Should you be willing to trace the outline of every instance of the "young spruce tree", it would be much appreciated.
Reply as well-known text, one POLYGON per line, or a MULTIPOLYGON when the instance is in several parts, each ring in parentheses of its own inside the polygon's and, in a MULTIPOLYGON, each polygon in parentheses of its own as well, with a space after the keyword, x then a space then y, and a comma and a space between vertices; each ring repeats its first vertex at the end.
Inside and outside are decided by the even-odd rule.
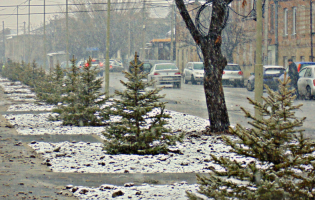
POLYGON ((135 63, 131 73, 125 72, 125 76, 128 80, 127 82, 121 81, 121 82, 127 89, 121 92, 116 90, 115 93, 121 99, 115 99, 112 107, 111 114, 115 116, 121 116, 121 122, 112 122, 103 134, 108 139, 104 141, 104 149, 110 154, 154 154, 167 153, 168 149, 168 145, 174 145, 177 141, 181 141, 182 135, 178 136, 170 134, 170 130, 164 127, 167 123, 165 119, 170 117, 170 115, 165 113, 165 102, 159 102, 160 99, 165 97, 157 94, 163 89, 161 88, 157 88, 153 90, 146 91, 145 89, 149 86, 153 86, 154 82, 146 82, 142 80, 147 76, 139 70, 142 64, 137 62, 137 54, 135 57, 135 63), (150 112, 157 108, 159 112, 150 112))
POLYGON ((71 61, 71 68, 68 72, 65 82, 64 94, 62 98, 62 104, 52 111, 59 114, 58 118, 63 121, 63 125, 88 126, 100 126, 104 124, 104 120, 109 119, 107 108, 103 106, 109 97, 105 98, 104 93, 101 93, 103 79, 97 79, 98 70, 91 66, 91 59, 89 59, 84 67, 82 72, 80 72, 78 67, 75 66, 75 61, 74 57, 71 61))
POLYGON ((37 98, 47 103, 48 104, 57 105, 61 100, 61 98, 63 90, 62 85, 63 85, 63 81, 64 73, 59 63, 57 63, 55 68, 53 69, 49 75, 47 75, 45 79, 41 81, 41 84, 37 86, 36 92, 37 98))
MULTIPOLYGON (((308 139, 303 136, 303 130, 299 129, 303 124, 305 118, 299 119, 294 116, 294 111, 300 108, 302 105, 293 105, 293 101, 296 97, 293 90, 288 89, 290 80, 285 77, 284 82, 281 82, 278 92, 271 90, 266 86, 269 96, 263 98, 264 104, 258 103, 248 98, 249 102, 263 114, 263 119, 257 119, 242 107, 246 117, 252 121, 248 122, 253 128, 247 129, 238 124, 235 129, 230 128, 230 133, 238 140, 234 140, 226 136, 222 137, 226 145, 230 146, 233 153, 248 158, 253 158, 256 160, 246 164, 241 161, 234 160, 224 157, 211 156, 215 162, 225 169, 224 171, 218 171, 212 168, 209 177, 197 177, 200 187, 198 192, 214 199, 239 199, 253 200, 255 199, 264 200, 307 199, 315 199, 315 179, 314 175, 315 165, 315 159, 312 154, 315 150, 315 145, 308 139)), ((189 199, 198 199, 197 195, 187 192, 189 199)))

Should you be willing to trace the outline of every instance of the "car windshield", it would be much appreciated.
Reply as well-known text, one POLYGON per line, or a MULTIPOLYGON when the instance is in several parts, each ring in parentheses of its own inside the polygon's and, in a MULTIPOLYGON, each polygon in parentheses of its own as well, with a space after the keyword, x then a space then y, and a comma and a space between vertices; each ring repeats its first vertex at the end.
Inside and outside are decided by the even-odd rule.
POLYGON ((144 63, 143 66, 145 69, 150 69, 151 67, 152 66, 148 63, 144 63))
POLYGON ((241 69, 239 65, 227 65, 224 70, 235 71, 241 71, 241 69))
POLYGON ((305 74, 307 68, 303 68, 299 73, 299 77, 304 77, 304 73, 305 74))
POLYGON ((284 69, 278 68, 269 68, 265 70, 265 74, 280 74, 284 73, 284 69))
POLYGON ((170 64, 166 64, 164 65, 156 65, 156 68, 154 69, 159 70, 165 70, 172 69, 176 69, 178 68, 174 65, 170 64))
POLYGON ((301 64, 300 70, 306 67, 307 66, 314 65, 310 63, 305 63, 307 64, 301 64))
POLYGON ((194 64, 194 69, 199 70, 203 70, 204 69, 204 65, 200 63, 201 64, 197 63, 199 64, 194 64))

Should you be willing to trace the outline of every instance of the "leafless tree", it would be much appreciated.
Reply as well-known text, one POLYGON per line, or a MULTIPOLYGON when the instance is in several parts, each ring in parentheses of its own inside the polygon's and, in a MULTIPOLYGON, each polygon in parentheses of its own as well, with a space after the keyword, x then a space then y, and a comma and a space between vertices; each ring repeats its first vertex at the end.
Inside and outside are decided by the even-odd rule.
POLYGON ((221 48, 223 55, 225 55, 229 63, 233 63, 234 62, 233 58, 233 54, 238 46, 242 46, 241 44, 249 43, 252 39, 246 32, 244 28, 244 24, 238 20, 236 21, 230 21, 225 28, 222 33, 222 43, 221 48))
MULTIPOLYGON (((71 0, 72 5, 69 10, 69 31, 70 35, 69 39, 70 49, 70 54, 73 54, 77 57, 88 57, 89 52, 85 51, 87 47, 98 47, 100 52, 105 54, 106 50, 106 33, 107 11, 107 0, 91 0, 88 2, 85 0, 71 0)), ((110 35, 110 57, 114 57, 119 49, 122 57, 131 54, 143 47, 142 44, 143 38, 141 37, 143 28, 142 13, 142 3, 138 0, 111 0, 110 35), (128 52, 129 48, 129 34, 131 39, 130 46, 131 52, 128 52)), ((146 27, 146 36, 145 41, 148 42, 154 38, 164 36, 170 28, 169 23, 166 23, 162 20, 147 18, 146 27)), ((59 20, 57 32, 56 43, 60 50, 65 50, 65 31, 66 29, 65 16, 61 16, 59 20)), ((149 16, 149 12, 148 8, 144 16, 149 16)))
POLYGON ((208 112, 210 123, 210 132, 222 132, 227 131, 230 124, 223 90, 222 83, 222 77, 223 71, 227 63, 227 59, 222 54, 221 48, 222 40, 222 31, 226 18, 226 14, 229 4, 234 0, 220 0, 212 1, 212 10, 209 21, 208 35, 205 35, 197 28, 192 19, 183 0, 175 0, 178 9, 187 27, 195 42, 201 49, 204 59, 205 74, 204 79, 204 87, 208 112))

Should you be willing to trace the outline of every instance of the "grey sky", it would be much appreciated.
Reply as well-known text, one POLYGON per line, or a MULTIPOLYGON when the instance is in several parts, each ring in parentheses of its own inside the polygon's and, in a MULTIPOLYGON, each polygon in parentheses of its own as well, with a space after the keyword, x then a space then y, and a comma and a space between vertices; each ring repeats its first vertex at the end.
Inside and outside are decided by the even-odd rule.
MULTIPOLYGON (((0 6, 15 6, 13 7, 0 7, 0 15, 1 31, 2 29, 2 21, 6 22, 5 23, 5 27, 8 28, 12 29, 16 29, 17 25, 17 17, 16 15, 8 16, 3 16, 3 14, 16 14, 17 12, 16 7, 17 5, 21 5, 19 8, 19 14, 28 14, 28 0, 0 0, 0 6)), ((33 5, 42 5, 44 4, 44 0, 31 0, 31 9, 31 13, 43 13, 45 7, 41 6, 32 6, 33 5)), ((35 14, 31 15, 31 26, 34 27, 38 26, 43 23, 43 15, 41 14, 35 14)), ((23 23, 25 20, 26 24, 26 30, 28 26, 28 15, 19 15, 18 19, 19 23, 19 30, 23 30, 23 23)), ((59 6, 46 6, 46 13, 50 13, 57 12, 61 9, 60 8, 59 6)), ((46 0, 46 5, 59 4, 65 4, 67 0, 46 0)), ((56 14, 47 14, 46 17, 46 21, 47 21, 55 15, 56 14)))
MULTIPOLYGON (((19 14, 18 18, 19 26, 19 32, 23 31, 23 22, 26 21, 26 30, 28 27, 28 4, 29 0, 0 0, 0 6, 13 6, 11 7, 0 7, 0 26, 2 31, 2 21, 6 22, 5 23, 5 28, 8 28, 16 30, 17 26, 17 15, 16 17, 17 10, 16 6, 19 5, 19 14), (2 14, 15 14, 13 15, 4 15, 2 14)), ((36 13, 44 13, 44 0, 31 0, 31 29, 40 26, 43 22, 43 14, 33 14, 36 13)), ((61 7, 64 11, 65 9, 66 0, 46 0, 46 15, 46 23, 50 19, 54 17, 54 15, 59 15, 56 12, 60 11, 61 7), (48 14, 53 13, 55 14, 48 14)), ((165 17, 169 8, 156 8, 151 11, 151 17, 165 17)), ((150 0, 156 3, 161 2, 165 3, 165 5, 169 5, 168 3, 172 0, 150 0)), ((69 4, 72 2, 69 0, 69 4)))

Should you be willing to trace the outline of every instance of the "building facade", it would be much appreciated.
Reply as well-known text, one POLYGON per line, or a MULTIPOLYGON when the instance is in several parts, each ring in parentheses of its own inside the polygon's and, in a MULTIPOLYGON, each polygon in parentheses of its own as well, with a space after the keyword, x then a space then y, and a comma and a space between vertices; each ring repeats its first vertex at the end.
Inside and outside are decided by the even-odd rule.
MULTIPOLYGON (((178 11, 176 14, 175 29, 177 30, 175 31, 176 51, 176 64, 182 73, 184 69, 187 62, 198 62, 202 59, 200 59, 200 55, 201 53, 198 54, 197 49, 195 42, 189 32, 184 21, 179 13, 178 11)), ((195 1, 190 3, 186 5, 187 10, 188 10, 192 20, 194 20, 198 10, 197 8, 201 5, 198 1, 195 1)))
MULTIPOLYGON (((314 33, 314 8, 311 9, 310 1, 302 0, 266 0, 266 4, 264 8, 263 43, 263 63, 266 65, 278 65, 286 67, 288 66, 288 59, 292 58, 295 62, 304 61, 312 61, 312 55, 311 51, 314 46, 311 42, 311 35, 312 35, 314 41, 314 34, 311 33, 311 27, 314 33), (276 5, 275 1, 278 2, 278 12, 276 12, 276 5), (278 30, 278 38, 276 41, 276 32, 278 30), (276 19, 279 25, 277 26, 276 19)), ((247 74, 254 71, 256 41, 254 38, 251 42, 239 45, 233 55, 234 61, 242 66, 242 65, 247 66, 248 71, 247 74)), ((241 14, 246 15, 251 11, 254 6, 254 0, 250 0, 248 4, 244 6, 242 4, 242 0, 234 0, 231 5, 232 9, 241 14)), ((252 20, 255 16, 247 17, 246 19, 237 15, 233 15, 233 20, 243 21, 245 23, 246 31, 253 37, 255 37, 256 27, 256 21, 252 20)))

